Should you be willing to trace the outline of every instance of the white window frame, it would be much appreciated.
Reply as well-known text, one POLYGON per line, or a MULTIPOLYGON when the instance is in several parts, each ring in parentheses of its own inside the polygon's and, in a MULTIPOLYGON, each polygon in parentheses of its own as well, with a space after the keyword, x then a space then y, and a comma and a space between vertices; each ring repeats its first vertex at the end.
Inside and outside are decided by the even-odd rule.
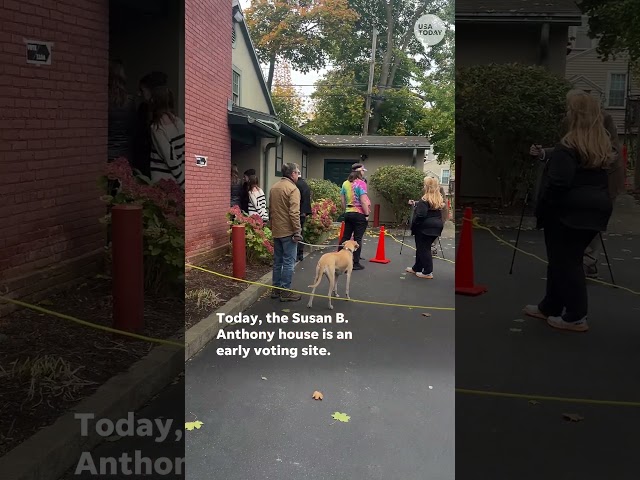
POLYGON ((624 110, 626 107, 627 94, 628 86, 628 71, 608 71, 607 74, 607 78, 605 94, 605 108, 610 109, 617 109, 624 110), (625 82, 624 83, 624 89, 623 104, 620 106, 613 106, 610 104, 611 82, 613 75, 624 75, 625 82))
POLYGON ((242 80, 242 75, 240 69, 233 67, 232 70, 232 101, 237 94, 237 102, 235 101, 234 100, 234 105, 241 106, 241 102, 242 80), (238 92, 236 93, 234 90, 234 83, 233 79, 234 75, 237 75, 238 79, 238 92))
POLYGON ((441 180, 440 181, 442 185, 448 185, 450 181, 451 177, 451 169, 442 169, 441 172, 440 178, 441 180), (444 177, 444 172, 448 172, 447 180, 445 184, 444 177))

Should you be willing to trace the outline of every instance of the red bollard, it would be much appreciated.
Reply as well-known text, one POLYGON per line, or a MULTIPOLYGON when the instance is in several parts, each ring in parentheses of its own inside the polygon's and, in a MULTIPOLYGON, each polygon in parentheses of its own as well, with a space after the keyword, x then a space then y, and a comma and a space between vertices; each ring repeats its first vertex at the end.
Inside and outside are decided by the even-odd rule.
POLYGON ((375 204, 374 207, 374 214, 373 227, 375 228, 379 227, 380 206, 379 204, 375 204))
POLYGON ((246 269, 246 254, 245 233, 245 229, 244 225, 232 225, 232 251, 233 273, 233 277, 241 279, 245 279, 246 269))
POLYGON ((138 332, 142 330, 144 323, 144 271, 143 248, 143 230, 142 207, 138 205, 117 205, 112 208, 112 262, 113 324, 115 329, 131 332, 138 332))

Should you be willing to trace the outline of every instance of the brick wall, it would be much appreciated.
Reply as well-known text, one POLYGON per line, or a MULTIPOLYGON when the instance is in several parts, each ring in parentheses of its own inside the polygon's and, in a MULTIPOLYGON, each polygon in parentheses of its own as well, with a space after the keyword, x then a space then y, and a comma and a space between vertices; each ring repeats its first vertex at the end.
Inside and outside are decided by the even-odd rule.
POLYGON ((185 0, 185 113, 186 135, 186 257, 206 252, 225 244, 228 240, 226 218, 225 214, 228 209, 230 192, 230 138, 227 122, 227 103, 231 90, 232 55, 231 36, 231 2, 227 0, 185 0), (208 167, 196 167, 194 155, 208 156, 208 167))
POLYGON ((0 197, 0 281, 5 293, 11 280, 91 254, 103 247, 105 238, 98 218, 106 212, 98 199, 97 178, 106 161, 107 129, 108 27, 108 0, 4 0, 0 7, 0 197), (51 65, 36 66, 27 64, 25 39, 53 42, 51 65))

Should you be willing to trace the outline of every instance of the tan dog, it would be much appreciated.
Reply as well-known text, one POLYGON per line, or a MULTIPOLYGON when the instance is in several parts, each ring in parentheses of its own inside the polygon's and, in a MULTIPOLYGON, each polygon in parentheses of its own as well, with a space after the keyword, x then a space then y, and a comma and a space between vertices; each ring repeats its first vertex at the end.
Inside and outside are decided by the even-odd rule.
POLYGON ((359 244, 353 240, 347 240, 342 244, 343 248, 341 251, 328 253, 322 255, 318 262, 316 269, 315 283, 308 286, 313 288, 307 307, 312 308, 313 295, 320 284, 324 275, 329 279, 329 308, 334 309, 331 300, 332 291, 336 297, 339 297, 337 290, 337 277, 341 274, 347 274, 346 285, 346 298, 350 299, 349 292, 350 280, 353 267, 353 253, 359 248, 359 244))

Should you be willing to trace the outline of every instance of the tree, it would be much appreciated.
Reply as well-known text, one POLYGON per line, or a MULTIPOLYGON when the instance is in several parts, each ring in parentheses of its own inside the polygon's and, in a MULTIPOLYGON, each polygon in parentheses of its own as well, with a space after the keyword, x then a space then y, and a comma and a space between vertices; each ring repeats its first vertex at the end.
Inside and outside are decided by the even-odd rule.
POLYGON ((640 0, 582 0, 577 3, 584 14, 589 16, 589 28, 591 38, 599 38, 597 51, 606 61, 611 57, 615 59, 618 54, 627 54, 633 63, 640 61, 640 19, 640 0))
POLYGON ((302 99, 291 82, 291 74, 288 61, 278 65, 274 77, 274 85, 272 91, 272 99, 278 118, 285 123, 297 129, 303 122, 306 116, 304 110, 302 99))
POLYGON ((303 131, 308 134, 343 135, 358 135, 362 129, 364 102, 364 92, 355 85, 357 81, 354 72, 343 72, 338 69, 327 73, 324 78, 316 83, 316 91, 311 95, 314 102, 312 114, 314 118, 303 127, 303 131))
POLYGON ((408 204, 408 200, 413 199, 418 199, 421 195, 424 176, 423 172, 413 167, 402 165, 391 165, 378 168, 371 176, 369 181, 373 189, 383 197, 390 205, 394 213, 396 222, 400 223, 407 218, 411 208, 408 204))
POLYGON ((526 190, 532 183, 536 170, 528 152, 531 144, 553 145, 559 140, 560 126, 566 110, 566 94, 572 86, 567 80, 550 72, 543 67, 514 64, 497 65, 493 64, 459 68, 456 77, 455 123, 464 129, 478 147, 487 154, 488 163, 482 166, 491 170, 495 175, 500 187, 500 194, 503 205, 512 205, 519 191, 526 190))
POLYGON ((429 138, 430 142, 433 146, 433 151, 438 157, 438 163, 450 162, 455 164, 455 84, 452 79, 444 78, 438 81, 434 81, 429 78, 425 78, 420 86, 423 93, 423 98, 430 102, 431 106, 417 125, 419 131, 429 138))
POLYGON ((336 51, 337 44, 349 36, 353 24, 358 15, 349 8, 348 0, 252 0, 251 6, 245 11, 247 24, 254 42, 258 57, 261 62, 269 65, 267 84, 271 91, 276 62, 279 57, 288 60, 293 68, 304 73, 326 67, 328 61, 336 51))
POLYGON ((446 31, 446 40, 431 48, 426 54, 423 45, 414 37, 414 24, 425 12, 434 13, 446 22, 452 23, 455 14, 453 1, 446 0, 351 0, 350 5, 360 15, 355 25, 352 37, 346 42, 341 43, 336 63, 341 69, 358 62, 368 64, 371 51, 371 37, 374 26, 379 32, 376 57, 381 56, 375 78, 377 95, 372 104, 372 114, 369 127, 370 134, 376 134, 380 127, 383 113, 382 106, 385 101, 385 94, 387 90, 408 85, 397 78, 407 73, 407 67, 411 64, 423 71, 432 69, 444 71, 448 66, 451 76, 453 71, 453 30, 446 31))

